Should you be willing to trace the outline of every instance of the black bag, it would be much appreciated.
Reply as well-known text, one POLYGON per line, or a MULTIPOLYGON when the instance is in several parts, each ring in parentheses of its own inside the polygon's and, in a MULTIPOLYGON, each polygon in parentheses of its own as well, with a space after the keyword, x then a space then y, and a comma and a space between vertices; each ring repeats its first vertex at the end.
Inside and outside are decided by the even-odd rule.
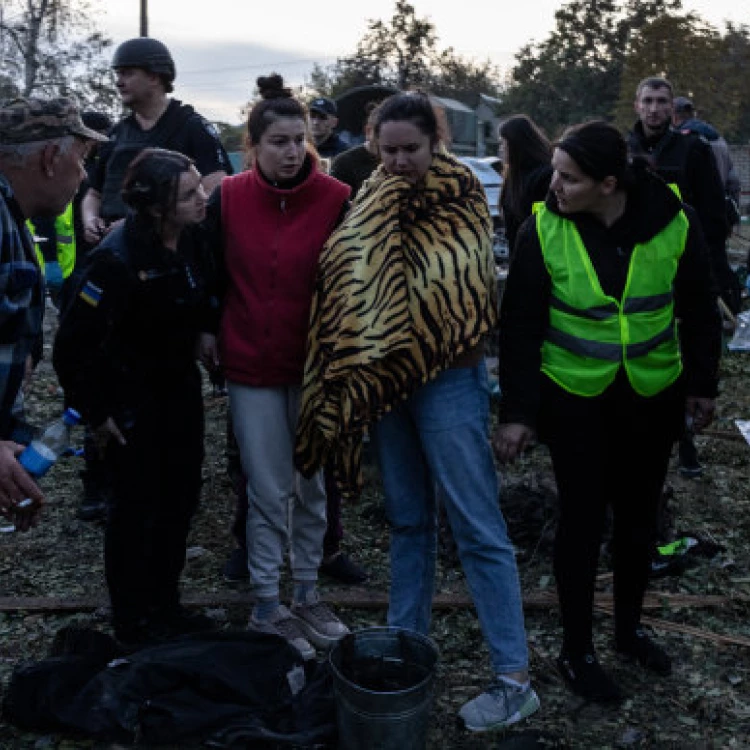
POLYGON ((77 732, 101 740, 155 744, 178 743, 182 746, 207 741, 214 747, 260 747, 259 741, 273 746, 328 747, 335 741, 335 714, 332 679, 325 666, 307 666, 297 651, 280 637, 243 631, 199 634, 177 639, 124 655, 109 636, 89 630, 63 629, 57 638, 59 654, 40 662, 15 668, 4 701, 3 712, 6 720, 25 730, 77 732))

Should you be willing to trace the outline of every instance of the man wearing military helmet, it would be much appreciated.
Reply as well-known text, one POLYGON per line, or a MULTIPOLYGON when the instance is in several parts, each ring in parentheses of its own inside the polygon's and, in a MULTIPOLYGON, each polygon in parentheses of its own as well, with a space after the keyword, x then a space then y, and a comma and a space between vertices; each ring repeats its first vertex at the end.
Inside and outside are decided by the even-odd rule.
POLYGON ((109 148, 102 153, 97 168, 90 175, 90 187, 83 201, 82 210, 86 240, 94 245, 104 236, 113 222, 124 217, 125 207, 119 194, 127 165, 146 147, 159 147, 181 152, 192 158, 203 177, 203 187, 209 193, 231 169, 228 157, 214 128, 190 106, 168 96, 173 90, 176 68, 168 48, 161 41, 147 37, 139 37, 124 42, 116 49, 112 63, 116 76, 116 86, 123 104, 132 111, 111 130, 109 148))

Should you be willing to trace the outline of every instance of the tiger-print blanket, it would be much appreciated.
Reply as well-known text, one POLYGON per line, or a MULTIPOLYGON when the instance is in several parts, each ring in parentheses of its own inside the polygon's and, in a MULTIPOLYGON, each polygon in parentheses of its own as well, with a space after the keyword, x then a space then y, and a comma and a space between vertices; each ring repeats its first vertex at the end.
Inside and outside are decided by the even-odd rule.
POLYGON ((447 367, 460 354, 476 346, 497 323, 497 291, 491 243, 492 223, 481 185, 470 169, 448 154, 437 153, 424 180, 417 187, 379 167, 367 183, 342 225, 332 234, 322 251, 312 308, 295 458, 298 469, 307 477, 327 463, 345 497, 356 495, 362 487, 361 464, 362 438, 366 427, 447 367))

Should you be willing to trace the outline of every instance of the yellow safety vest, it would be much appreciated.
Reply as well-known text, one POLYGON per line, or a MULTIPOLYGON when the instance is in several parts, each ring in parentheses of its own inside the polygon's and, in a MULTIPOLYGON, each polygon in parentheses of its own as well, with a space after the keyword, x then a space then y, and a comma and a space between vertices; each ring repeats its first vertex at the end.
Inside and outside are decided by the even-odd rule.
POLYGON ((632 253, 622 300, 604 294, 588 254, 574 222, 549 211, 542 202, 534 205, 537 231, 545 263, 551 278, 550 323, 542 348, 542 371, 563 388, 577 395, 591 397, 602 393, 614 380, 620 367, 624 367, 629 381, 635 391, 642 396, 653 396, 666 388, 678 378, 682 369, 674 312, 673 285, 680 258, 685 248, 689 223, 683 211, 679 212, 665 228, 645 243, 636 245, 632 253))
MULTIPOLYGON (((74 269, 76 257, 76 247, 73 214, 73 204, 69 203, 62 215, 57 216, 54 223, 57 244, 56 249, 57 262, 59 263, 63 279, 67 278, 74 269)), ((39 244, 35 242, 35 250, 40 267, 44 272, 45 260, 39 244)), ((37 234, 33 223, 30 219, 26 222, 32 237, 37 234)))

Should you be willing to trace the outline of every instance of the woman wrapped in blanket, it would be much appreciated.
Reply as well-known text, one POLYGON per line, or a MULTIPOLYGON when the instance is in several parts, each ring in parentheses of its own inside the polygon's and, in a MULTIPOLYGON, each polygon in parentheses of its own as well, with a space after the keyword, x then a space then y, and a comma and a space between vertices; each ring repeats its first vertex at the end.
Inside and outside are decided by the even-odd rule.
POLYGON ((435 114, 427 95, 398 94, 382 102, 373 127, 382 163, 362 189, 351 212, 326 244, 321 258, 311 324, 297 446, 297 465, 307 474, 329 461, 344 491, 354 492, 360 483, 361 437, 369 427, 385 488, 386 511, 391 528, 391 581, 388 624, 427 634, 430 627, 436 556, 436 494, 443 500, 491 656, 494 678, 487 690, 464 706, 459 713, 469 730, 482 731, 507 726, 533 713, 540 703, 528 680, 528 659, 517 567, 498 502, 499 488, 488 434, 489 396, 483 340, 497 323, 497 298, 491 242, 491 219, 481 186, 470 170, 441 148, 435 114))

